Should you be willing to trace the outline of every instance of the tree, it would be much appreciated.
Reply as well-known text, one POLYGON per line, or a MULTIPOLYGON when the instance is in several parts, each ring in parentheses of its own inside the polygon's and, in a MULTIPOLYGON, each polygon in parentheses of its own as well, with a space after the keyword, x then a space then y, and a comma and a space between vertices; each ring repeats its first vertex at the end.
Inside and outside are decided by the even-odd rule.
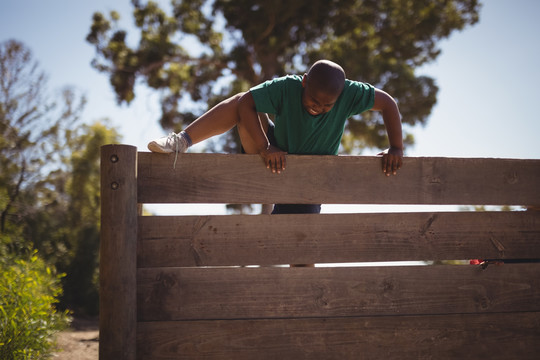
POLYGON ((100 121, 90 125, 83 125, 73 132, 69 138, 68 144, 71 150, 65 193, 69 199, 61 232, 66 235, 68 254, 67 259, 61 262, 57 262, 59 269, 67 274, 63 282, 64 294, 62 301, 65 306, 81 314, 97 315, 99 308, 99 283, 98 279, 99 261, 100 215, 100 149, 102 145, 118 142, 120 138, 116 131, 100 121))
MULTIPOLYGON (((389 92, 399 101, 404 123, 408 125, 424 124, 436 102, 437 87, 433 78, 415 75, 415 68, 434 60, 440 53, 436 43, 453 33, 477 22, 480 5, 477 0, 426 0, 420 1, 398 0, 306 0, 296 1, 274 0, 172 0, 172 13, 168 14, 153 1, 132 0, 134 21, 139 35, 139 42, 132 47, 128 44, 126 31, 118 28, 119 13, 112 11, 108 18, 101 13, 95 13, 87 41, 95 47, 96 53, 92 65, 99 71, 107 74, 114 89, 119 103, 130 103, 135 97, 135 85, 138 80, 161 92, 162 115, 159 121, 163 128, 177 130, 191 121, 209 107, 233 93, 248 90, 250 86, 265 80, 288 73, 301 73, 317 59, 328 58, 342 64, 349 78, 368 82, 389 92), (194 106, 188 107, 186 99, 196 102, 194 106), (183 110, 178 110, 181 102, 183 110)), ((385 147, 386 137, 381 117, 369 112, 349 120, 343 143, 343 152, 359 151, 365 147, 385 147)), ((413 143, 412 136, 407 136, 407 143, 413 143)))
POLYGON ((59 276, 33 252, 28 258, 13 259, 8 256, 0 256, 0 359, 7 360, 40 359, 49 358, 54 349, 55 343, 51 336, 67 327, 69 319, 68 314, 59 312, 54 308, 61 291, 59 276))
POLYGON ((70 309, 78 315, 87 315, 94 316, 98 314, 98 280, 100 217, 100 146, 118 142, 120 138, 115 130, 98 121, 90 125, 83 124, 72 130, 68 130, 65 137, 67 149, 61 158, 62 164, 61 168, 51 172, 40 183, 40 207, 25 218, 24 238, 61 272, 67 275, 62 278, 63 292, 60 306, 70 309))
MULTIPOLYGON (((44 180, 56 171, 65 150, 65 133, 78 119, 85 102, 84 97, 78 97, 73 89, 64 88, 58 97, 52 97, 46 86, 46 76, 39 68, 29 49, 15 39, 0 43, 0 264, 0 351, 2 359, 16 359, 43 358, 49 356, 54 344, 48 337, 53 333, 67 326, 67 313, 59 313, 54 308, 61 293, 60 280, 54 268, 43 260, 43 255, 35 250, 36 244, 27 236, 32 224, 30 219, 43 210, 49 188, 44 180)), ((49 216, 59 216, 58 212, 49 216)))
POLYGON ((45 74, 39 70, 38 63, 33 58, 30 50, 15 39, 0 43, 0 163, 2 170, 0 174, 0 234, 9 234, 14 248, 24 248, 20 230, 26 216, 40 205, 40 193, 37 189, 41 182, 54 167, 65 148, 63 136, 66 129, 77 122, 85 103, 84 97, 78 97, 73 89, 67 88, 62 90, 59 99, 53 100, 46 87, 47 80, 45 74))
POLYGON ((79 314, 96 315, 98 310, 97 270, 100 221, 99 164, 101 145, 118 141, 119 137, 115 130, 100 122, 91 125, 81 124, 79 118, 85 103, 84 97, 78 97, 74 89, 64 88, 58 97, 53 96, 47 91, 45 74, 40 70, 29 49, 17 41, 11 40, 0 45, 0 163, 2 167, 0 174, 0 256, 30 254, 37 250, 40 257, 66 276, 62 278, 63 291, 62 306, 74 310, 79 314))

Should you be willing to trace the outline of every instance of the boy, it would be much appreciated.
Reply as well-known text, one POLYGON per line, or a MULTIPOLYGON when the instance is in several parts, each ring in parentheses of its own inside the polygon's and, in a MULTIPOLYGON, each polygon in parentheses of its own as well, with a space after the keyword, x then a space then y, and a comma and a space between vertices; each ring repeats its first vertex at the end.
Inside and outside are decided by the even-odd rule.
MULTIPOLYGON (((312 65, 304 76, 287 76, 268 81, 252 88, 248 92, 238 94, 220 103, 197 119, 179 134, 172 134, 149 143, 147 148, 156 153, 185 152, 191 145, 227 131, 237 125, 243 148, 247 153, 260 155, 269 169, 274 173, 279 173, 286 168, 286 154, 337 155, 346 120, 351 116, 369 110, 381 111, 391 147, 383 152, 383 171, 386 175, 395 174, 402 164, 403 152, 402 130, 400 116, 396 102, 386 93, 368 84, 347 80, 343 69, 337 64, 327 60, 321 60, 312 65), (275 125, 271 124, 266 114, 275 114, 275 125)), ((273 213, 320 213, 320 205, 282 205, 276 204, 273 213)))

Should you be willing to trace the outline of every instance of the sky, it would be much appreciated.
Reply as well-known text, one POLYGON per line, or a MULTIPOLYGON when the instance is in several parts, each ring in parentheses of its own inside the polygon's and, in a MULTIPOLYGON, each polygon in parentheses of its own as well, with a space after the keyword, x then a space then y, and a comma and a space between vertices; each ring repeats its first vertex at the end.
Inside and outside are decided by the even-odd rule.
MULTIPOLYGON (((433 77, 439 87, 438 101, 426 126, 407 129, 414 134, 416 144, 406 150, 406 156, 479 157, 540 159, 540 118, 538 114, 540 74, 539 60, 540 56, 540 22, 536 20, 540 10, 540 0, 484 0, 479 23, 460 32, 455 32, 447 39, 440 42, 442 53, 435 62, 418 69, 417 73, 433 77)), ((129 0, 99 0, 85 1, 63 0, 0 0, 0 43, 12 38, 21 41, 31 49, 42 70, 49 75, 49 86, 53 90, 69 85, 84 93, 88 101, 82 120, 87 123, 106 118, 110 119, 110 124, 118 129, 124 143, 137 146, 140 151, 146 151, 147 141, 165 135, 157 122, 160 112, 158 95, 138 85, 135 101, 129 106, 118 106, 107 76, 98 72, 90 66, 95 50, 85 40, 91 25, 92 14, 97 11, 105 13, 115 9, 122 17, 121 27, 132 27, 131 5, 129 0)), ((222 213, 222 209, 216 210, 216 205, 200 206, 196 212, 222 213)), ((362 155, 375 155, 379 150, 373 149, 362 155)), ((159 0, 161 4, 168 6, 169 1, 159 0)), ((327 212, 335 212, 329 206, 327 212)))

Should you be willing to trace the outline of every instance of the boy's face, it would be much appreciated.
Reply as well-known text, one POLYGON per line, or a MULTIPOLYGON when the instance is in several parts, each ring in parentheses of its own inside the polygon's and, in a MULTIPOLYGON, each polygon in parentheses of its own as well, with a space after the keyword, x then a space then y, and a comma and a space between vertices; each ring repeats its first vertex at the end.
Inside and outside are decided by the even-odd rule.
POLYGON ((313 86, 309 86, 308 82, 306 81, 307 77, 304 75, 302 82, 304 89, 302 96, 302 104, 305 109, 310 115, 315 116, 325 113, 331 110, 340 95, 330 94, 324 91, 313 86))

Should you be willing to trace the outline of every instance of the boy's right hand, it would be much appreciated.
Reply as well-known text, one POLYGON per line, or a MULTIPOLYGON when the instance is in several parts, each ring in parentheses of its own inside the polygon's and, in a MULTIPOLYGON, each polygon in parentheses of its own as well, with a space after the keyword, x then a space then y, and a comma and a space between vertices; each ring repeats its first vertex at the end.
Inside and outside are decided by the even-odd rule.
POLYGON ((260 155, 263 159, 265 163, 267 168, 270 169, 274 173, 281 173, 281 171, 285 170, 286 162, 286 157, 287 153, 276 147, 271 144, 267 149, 260 152, 260 155))

